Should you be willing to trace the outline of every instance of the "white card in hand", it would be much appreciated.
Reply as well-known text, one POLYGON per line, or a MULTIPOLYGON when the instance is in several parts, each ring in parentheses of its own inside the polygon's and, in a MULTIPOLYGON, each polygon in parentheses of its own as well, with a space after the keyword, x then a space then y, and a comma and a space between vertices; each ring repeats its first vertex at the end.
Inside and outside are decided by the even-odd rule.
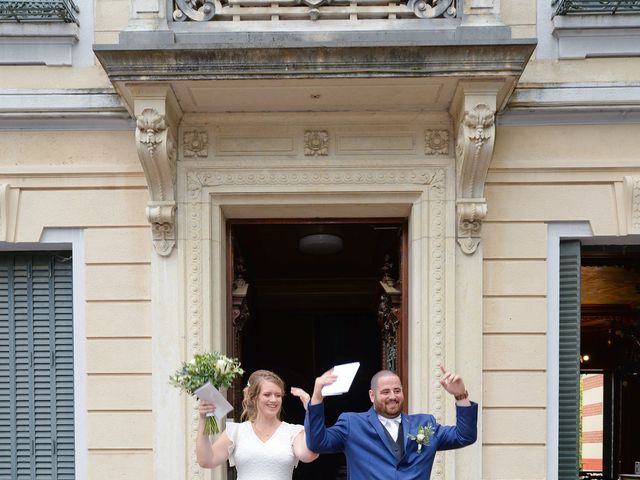
POLYGON ((218 420, 222 420, 234 408, 219 391, 209 382, 206 383, 194 392, 199 399, 214 403, 216 407, 214 414, 218 420))
POLYGON ((337 365, 333 367, 333 375, 337 375, 337 380, 333 384, 325 385, 322 389, 322 396, 330 396, 339 395, 348 392, 358 369, 361 363, 357 362, 347 364, 337 365))

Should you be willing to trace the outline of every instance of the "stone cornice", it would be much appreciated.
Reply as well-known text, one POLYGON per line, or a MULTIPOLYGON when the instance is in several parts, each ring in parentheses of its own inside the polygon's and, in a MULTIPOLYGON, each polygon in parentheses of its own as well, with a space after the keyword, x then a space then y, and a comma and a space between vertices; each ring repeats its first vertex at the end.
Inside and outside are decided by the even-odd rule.
POLYGON ((498 42, 476 43, 468 42, 450 45, 412 44, 376 44, 367 45, 360 39, 357 45, 326 46, 326 42, 302 47, 250 47, 245 43, 211 45, 204 42, 199 46, 172 45, 146 48, 138 45, 95 45, 94 50, 112 82, 127 81, 166 81, 189 80, 316 78, 401 77, 464 75, 490 77, 518 77, 522 72, 535 46, 535 42, 513 40, 498 42))

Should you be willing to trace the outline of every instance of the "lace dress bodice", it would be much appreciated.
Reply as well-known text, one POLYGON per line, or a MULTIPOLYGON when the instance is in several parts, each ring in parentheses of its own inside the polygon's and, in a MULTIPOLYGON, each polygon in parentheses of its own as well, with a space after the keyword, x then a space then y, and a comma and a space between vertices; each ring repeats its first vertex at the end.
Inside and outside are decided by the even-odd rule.
POLYGON ((227 423, 227 434, 232 442, 229 452, 229 464, 236 467, 238 475, 237 480, 291 480, 293 471, 299 462, 293 451, 293 441, 295 437, 304 427, 300 425, 296 425, 282 422, 276 431, 266 442, 262 442, 255 433, 250 422, 241 423, 227 423))

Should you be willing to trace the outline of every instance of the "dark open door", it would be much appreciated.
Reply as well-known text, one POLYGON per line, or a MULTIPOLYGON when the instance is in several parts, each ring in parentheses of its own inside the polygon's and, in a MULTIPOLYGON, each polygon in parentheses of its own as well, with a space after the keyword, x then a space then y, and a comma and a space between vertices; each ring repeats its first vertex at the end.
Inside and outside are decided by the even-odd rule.
MULTIPOLYGON (((365 411, 371 406, 368 396, 370 377, 381 368, 396 370, 407 388, 407 361, 406 295, 407 287, 406 220, 389 220, 309 221, 258 221, 228 222, 228 294, 229 314, 227 346, 229 352, 240 359, 247 375, 231 392, 238 419, 241 409, 241 388, 249 374, 256 369, 269 369, 280 375, 288 386, 298 386, 310 392, 316 376, 336 364, 360 360, 361 367, 349 393, 328 400, 325 405, 327 422, 332 424, 343 411, 365 411), (342 244, 341 250, 328 254, 316 254, 302 251, 300 240, 318 232, 339 237, 342 244)), ((293 478, 328 480, 346 478, 345 458, 341 454, 323 456, 312 464, 298 466, 293 478)), ((302 424, 305 410, 296 398, 288 395, 283 404, 284 421, 302 424)))

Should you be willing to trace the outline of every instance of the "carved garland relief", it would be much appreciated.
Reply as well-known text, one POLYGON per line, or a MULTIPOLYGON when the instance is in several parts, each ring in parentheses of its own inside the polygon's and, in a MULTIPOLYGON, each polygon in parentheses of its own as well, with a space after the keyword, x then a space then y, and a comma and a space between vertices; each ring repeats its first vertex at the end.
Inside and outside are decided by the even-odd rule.
MULTIPOLYGON (((193 170, 186 173, 188 199, 186 220, 188 261, 187 268, 187 349, 186 356, 190 357, 202 349, 203 315, 202 300, 204 295, 202 274, 205 267, 203 259, 208 256, 203 250, 202 236, 203 214, 203 202, 209 201, 209 193, 212 188, 223 186, 245 185, 260 186, 289 185, 327 185, 331 184, 374 185, 424 185, 428 187, 423 195, 428 195, 430 235, 428 253, 430 257, 428 279, 431 333, 432 341, 428 348, 431 378, 440 378, 439 366, 443 364, 445 355, 444 331, 445 315, 444 283, 445 267, 445 203, 444 199, 445 169, 413 169, 377 169, 334 171, 327 169, 302 170, 274 173, 266 173, 260 170, 235 171, 226 172, 206 170, 193 170)), ((197 411, 194 407, 191 411, 191 421, 188 444, 190 455, 188 478, 192 480, 202 480, 202 472, 196 465, 193 441, 197 426, 197 411)), ((444 420, 444 401, 441 389, 430 387, 432 412, 440 423, 444 420)), ((442 459, 439 455, 434 464, 434 479, 441 480, 444 474, 442 459)))

